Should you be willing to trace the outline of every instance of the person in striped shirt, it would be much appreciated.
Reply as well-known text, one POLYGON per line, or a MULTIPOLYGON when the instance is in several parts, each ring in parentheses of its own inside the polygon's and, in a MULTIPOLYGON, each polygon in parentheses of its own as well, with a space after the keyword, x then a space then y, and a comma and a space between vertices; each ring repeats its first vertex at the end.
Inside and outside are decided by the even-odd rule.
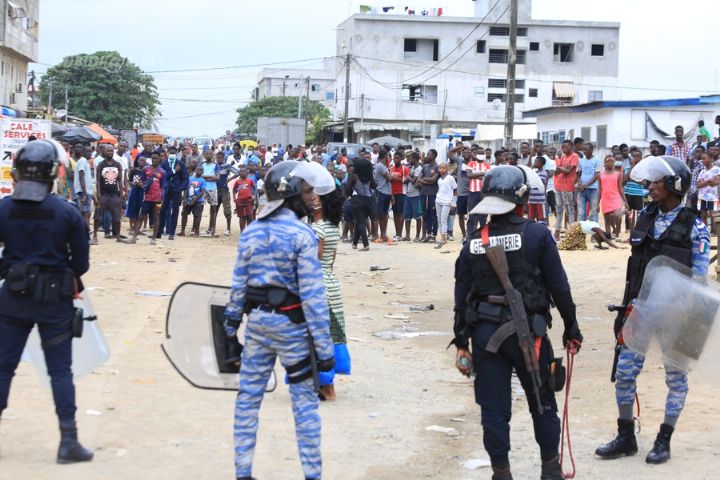
MULTIPOLYGON (((470 150, 463 151, 463 157, 466 163, 463 166, 467 174, 469 180, 468 205, 468 212, 472 211, 482 198, 482 184, 485 173, 490 170, 491 165, 484 159, 479 159, 473 156, 470 150)), ((484 225, 486 216, 473 214, 468 216, 468 222, 467 231, 468 237, 478 226, 478 222, 480 227, 484 225)))

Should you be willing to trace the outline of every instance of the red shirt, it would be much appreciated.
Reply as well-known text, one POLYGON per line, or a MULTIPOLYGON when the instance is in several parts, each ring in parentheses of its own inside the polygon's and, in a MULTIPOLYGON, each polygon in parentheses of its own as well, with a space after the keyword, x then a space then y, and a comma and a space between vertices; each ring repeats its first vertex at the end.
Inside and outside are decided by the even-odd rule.
POLYGON ((556 191, 567 192, 574 192, 577 178, 577 168, 579 161, 579 156, 574 152, 569 155, 564 155, 555 162, 558 167, 572 167, 571 172, 566 174, 557 170, 554 176, 554 185, 556 191))
POLYGON ((236 202, 246 202, 252 200, 253 196, 254 182, 249 178, 238 178, 235 183, 233 189, 234 194, 236 202))
POLYGON ((146 188, 144 197, 144 201, 149 202, 162 202, 163 198, 163 194, 161 186, 165 172, 162 168, 153 169, 153 166, 149 166, 144 169, 144 173, 146 177, 146 186, 149 180, 149 188, 146 188))
POLYGON ((409 169, 405 166, 396 167, 393 162, 392 168, 390 169, 391 175, 400 177, 400 181, 395 179, 391 180, 391 191, 392 195, 404 194, 404 188, 403 180, 409 176, 409 169))
MULTIPOLYGON (((467 165, 473 173, 477 173, 484 172, 490 170, 491 166, 488 162, 484 161, 474 160, 470 160, 467 165)), ((476 178, 470 179, 469 184, 469 192, 481 192, 482 188, 483 181, 483 177, 476 178)))

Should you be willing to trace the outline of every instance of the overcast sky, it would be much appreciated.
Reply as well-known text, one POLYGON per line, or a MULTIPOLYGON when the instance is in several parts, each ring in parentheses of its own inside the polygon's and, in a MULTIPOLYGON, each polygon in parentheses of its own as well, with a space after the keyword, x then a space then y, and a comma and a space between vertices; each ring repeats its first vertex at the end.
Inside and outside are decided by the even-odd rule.
MULTIPOLYGON (((162 103, 161 133, 188 136, 207 134, 217 136, 235 127, 236 109, 246 104, 260 68, 256 67, 203 71, 203 68, 241 66, 319 58, 335 55, 335 27, 362 3, 380 6, 384 2, 336 0, 267 0, 263 2, 251 0, 188 0, 160 1, 138 0, 40 0, 39 65, 32 65, 38 73, 61 61, 65 56, 102 50, 115 50, 149 72, 198 68, 198 72, 177 72, 153 73, 162 103)), ((628 88, 619 90, 622 98, 677 98, 718 91, 720 64, 714 49, 718 38, 717 30, 700 19, 718 15, 718 0, 695 0, 685 8, 679 8, 677 2, 667 0, 533 0, 533 18, 621 22, 619 85, 628 88), (668 90, 640 90, 636 87, 668 90)), ((418 7, 443 7, 449 16, 473 16, 475 3, 470 0, 417 0, 407 4, 418 7)), ((322 61, 292 63, 289 67, 320 68, 322 61)), ((398 0, 388 0, 385 4, 394 5, 398 0)))

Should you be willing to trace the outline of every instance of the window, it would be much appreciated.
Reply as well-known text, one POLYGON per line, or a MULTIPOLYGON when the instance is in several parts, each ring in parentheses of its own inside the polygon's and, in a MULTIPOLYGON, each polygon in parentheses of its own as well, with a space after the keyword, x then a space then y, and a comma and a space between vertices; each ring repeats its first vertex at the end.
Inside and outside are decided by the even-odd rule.
POLYGON ((515 103, 524 103, 524 99, 525 95, 523 94, 516 94, 514 97, 515 103))
POLYGON ((503 102, 505 101, 506 94, 492 93, 488 93, 487 99, 489 103, 491 103, 496 100, 503 102))
MULTIPOLYGON (((490 78, 488 81, 488 88, 507 88, 507 79, 503 79, 490 78)), ((525 89, 525 79, 516 79, 515 84, 515 89, 525 89)))
POLYGON ((335 92, 326 92, 325 95, 325 100, 328 101, 334 101, 335 99, 335 92))
POLYGON ((536 88, 530 88, 528 94, 529 97, 533 98, 537 98, 538 96, 538 89, 536 88))
POLYGON ((418 85, 403 85, 401 95, 402 101, 413 102, 423 102, 429 104, 437 104, 437 86, 420 84, 418 85))
POLYGON ((438 61, 439 57, 439 40, 433 39, 405 38, 404 41, 404 58, 425 61, 438 61))
POLYGON ((485 53, 486 49, 486 41, 484 40, 478 40, 477 43, 476 49, 476 53, 485 53))
POLYGON ((596 127, 596 148, 607 148, 607 125, 600 125, 596 127))
MULTIPOLYGON (((502 49, 490 49, 489 54, 489 63, 495 63, 504 64, 508 62, 508 50, 502 49)), ((517 50, 516 55, 516 64, 526 64, 526 50, 517 50)))
POLYGON ((311 91, 315 92, 319 92, 320 90, 320 84, 312 84, 311 89, 311 91))
POLYGON ((574 44, 570 43, 555 43, 553 47, 554 62, 568 63, 573 62, 574 56, 574 44))
POLYGON ((559 130, 557 134, 557 141, 560 143, 564 142, 566 138, 566 134, 565 130, 559 130))
POLYGON ((603 100, 603 91, 601 90, 591 90, 589 91, 588 92, 588 102, 601 101, 603 100))
POLYGON ((532 51, 539 51, 540 44, 538 43, 540 42, 530 42, 529 46, 529 50, 532 51))
POLYGON ((475 96, 484 96, 485 91, 484 87, 476 87, 475 86, 474 91, 475 96))
POLYGON ((581 136, 586 142, 590 142, 591 140, 591 127, 582 127, 581 130, 581 136))
MULTIPOLYGON (((489 28, 489 35, 494 36, 509 36, 509 26, 494 26, 489 28)), ((528 31, 527 27, 517 27, 517 36, 527 36, 528 31)))
POLYGON ((604 45, 602 44, 592 44, 591 47, 591 56, 596 56, 600 57, 604 56, 604 45))

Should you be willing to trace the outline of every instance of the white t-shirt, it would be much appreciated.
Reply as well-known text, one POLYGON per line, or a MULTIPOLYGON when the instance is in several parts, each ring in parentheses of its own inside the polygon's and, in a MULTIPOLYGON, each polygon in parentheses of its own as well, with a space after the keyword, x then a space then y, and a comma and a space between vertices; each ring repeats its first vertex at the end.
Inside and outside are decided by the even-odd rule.
POLYGON ((266 165, 269 161, 271 164, 274 158, 273 151, 272 153, 269 149, 268 151, 266 151, 264 158, 264 162, 266 165))
POLYGON ((453 196, 453 190, 457 188, 457 184, 454 177, 450 174, 446 174, 445 177, 439 177, 437 182, 438 188, 438 192, 436 196, 436 202, 441 204, 448 205, 452 204, 453 196))
POLYGON ((85 157, 81 157, 76 163, 74 172, 73 191, 74 193, 83 192, 80 183, 80 177, 79 172, 84 172, 84 178, 87 196, 92 196, 94 193, 94 175, 88 161, 85 157))
MULTIPOLYGON (((544 156, 546 161, 544 168, 545 172, 551 171, 555 172, 557 167, 555 160, 553 160, 546 156, 544 156)), ((549 176, 546 188, 546 192, 554 191, 554 176, 552 177, 549 176)))

